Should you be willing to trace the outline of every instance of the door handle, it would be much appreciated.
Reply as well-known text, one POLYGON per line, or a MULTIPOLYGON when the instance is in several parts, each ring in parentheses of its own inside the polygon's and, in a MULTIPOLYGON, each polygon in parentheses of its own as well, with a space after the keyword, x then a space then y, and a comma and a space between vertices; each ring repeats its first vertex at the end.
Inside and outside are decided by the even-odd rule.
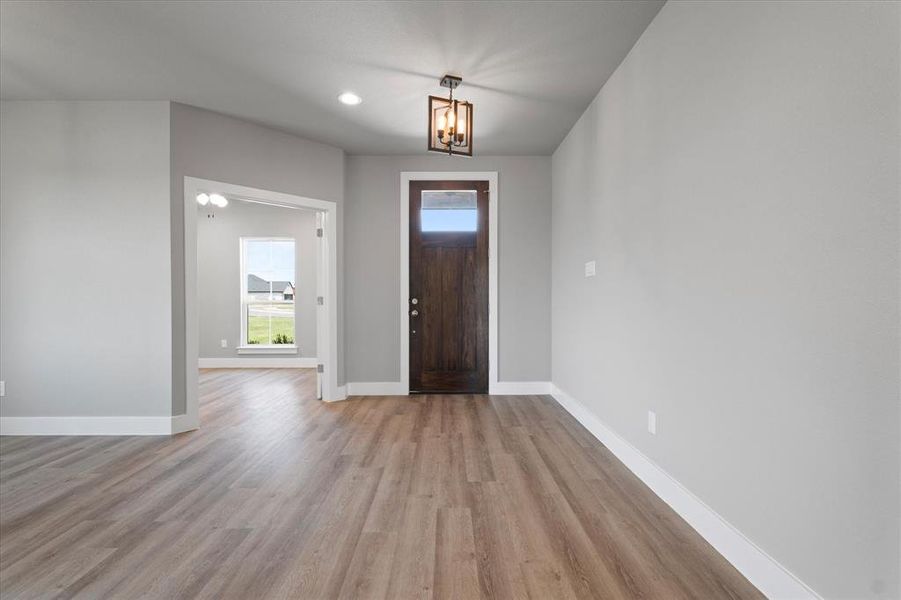
POLYGON ((415 309, 411 311, 410 315, 414 317, 418 316, 419 313, 418 310, 415 309))

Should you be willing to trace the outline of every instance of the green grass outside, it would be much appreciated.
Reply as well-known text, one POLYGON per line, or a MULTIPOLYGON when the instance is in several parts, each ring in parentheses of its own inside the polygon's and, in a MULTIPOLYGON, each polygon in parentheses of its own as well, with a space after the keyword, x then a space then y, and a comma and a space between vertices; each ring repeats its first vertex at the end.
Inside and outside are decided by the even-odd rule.
POLYGON ((271 333, 273 337, 280 333, 288 336, 292 344, 294 341, 294 321, 293 317, 277 317, 255 316, 251 315, 248 319, 248 342, 253 343, 266 344, 270 344, 270 319, 271 321, 271 333))

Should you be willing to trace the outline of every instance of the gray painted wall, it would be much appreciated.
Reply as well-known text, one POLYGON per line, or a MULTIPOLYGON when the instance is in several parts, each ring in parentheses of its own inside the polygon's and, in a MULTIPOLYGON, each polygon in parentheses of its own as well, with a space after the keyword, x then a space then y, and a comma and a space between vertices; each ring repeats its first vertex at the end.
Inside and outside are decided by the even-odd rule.
POLYGON ((553 380, 820 594, 830 598, 899 597, 899 61, 899 3, 760 3, 675 2, 668 2, 553 156, 553 380), (647 410, 657 411, 658 435, 646 433, 647 410), (597 277, 584 279, 583 264, 596 259, 597 277))
POLYGON ((164 416, 170 414, 171 378, 171 338, 169 212, 169 102, 5 102, 0 103, 0 356, 0 379, 6 380, 7 394, 0 402, 1 416, 164 416))
POLYGON ((252 123, 213 112, 172 102, 171 109, 172 288, 173 326, 172 371, 172 414, 183 414, 185 409, 184 278, 184 176, 191 176, 336 202, 338 206, 337 240, 338 278, 338 385, 344 384, 344 346, 343 243, 344 155, 342 150, 252 123))
MULTIPOLYGON (((236 358, 236 349, 240 342, 240 237, 289 237, 295 239, 295 284, 296 288, 295 309, 295 340, 298 347, 298 357, 316 357, 316 260, 317 254, 316 215, 314 211, 292 209, 232 200, 226 208, 198 207, 198 273, 199 353, 201 358, 236 358), (226 339, 229 347, 221 348, 221 339, 226 339), (215 218, 208 218, 208 214, 214 214, 215 218)), ((242 354, 241 359, 272 358, 268 356, 242 354)))
POLYGON ((347 201, 345 230, 347 331, 346 340, 347 379, 354 382, 400 381, 399 296, 400 275, 399 234, 400 173, 404 171, 498 171, 499 197, 499 377, 501 381, 545 381, 549 380, 550 324, 550 157, 478 157, 469 159, 435 156, 348 156, 347 161, 347 201))

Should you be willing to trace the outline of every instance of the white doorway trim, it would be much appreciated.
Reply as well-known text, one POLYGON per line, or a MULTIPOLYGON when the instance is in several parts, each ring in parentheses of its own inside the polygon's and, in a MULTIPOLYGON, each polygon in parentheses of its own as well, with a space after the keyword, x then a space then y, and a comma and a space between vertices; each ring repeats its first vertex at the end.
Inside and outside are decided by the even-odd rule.
POLYGON ((340 400, 337 378, 337 245, 337 207, 335 202, 309 198, 222 182, 191 177, 184 177, 185 294, 186 412, 183 425, 185 430, 197 428, 199 424, 198 384, 199 338, 199 326, 197 302, 197 228, 198 222, 196 196, 200 191, 221 193, 232 198, 291 208, 311 209, 319 212, 323 231, 317 275, 324 303, 318 307, 317 322, 317 356, 324 369, 322 396, 325 401, 340 400))
POLYGON ((489 239, 488 243, 489 279, 489 292, 488 296, 489 312, 489 394, 498 393, 498 206, 499 196, 497 171, 489 172, 401 172, 400 179, 400 293, 399 297, 400 313, 400 378, 401 394, 409 394, 409 219, 409 185, 412 180, 473 180, 489 182, 489 239))

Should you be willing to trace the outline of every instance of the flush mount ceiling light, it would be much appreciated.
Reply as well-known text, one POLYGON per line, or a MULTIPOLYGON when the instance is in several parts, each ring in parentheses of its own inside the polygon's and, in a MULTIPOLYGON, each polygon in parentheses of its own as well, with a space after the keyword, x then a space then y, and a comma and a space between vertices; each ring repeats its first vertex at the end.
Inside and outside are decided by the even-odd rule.
POLYGON ((338 100, 343 104, 353 106, 358 105, 362 102, 362 98, 356 94, 351 92, 344 92, 338 96, 338 100))
POLYGON ((227 206, 228 200, 223 195, 216 193, 209 194, 202 192, 196 195, 196 200, 201 206, 205 206, 209 204, 221 208, 227 206))
POLYGON ((454 90, 462 83, 462 78, 446 74, 440 81, 440 85, 450 89, 448 98, 444 98, 430 95, 428 102, 429 115, 428 138, 428 150, 453 155, 472 156, 472 126, 473 106, 470 102, 453 99, 454 90))

